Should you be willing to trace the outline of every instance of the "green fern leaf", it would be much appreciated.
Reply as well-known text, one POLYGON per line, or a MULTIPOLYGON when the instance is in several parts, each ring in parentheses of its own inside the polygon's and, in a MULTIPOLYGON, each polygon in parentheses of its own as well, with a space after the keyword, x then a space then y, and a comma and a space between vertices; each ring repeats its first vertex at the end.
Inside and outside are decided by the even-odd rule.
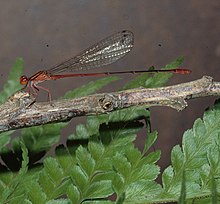
POLYGON ((67 190, 67 194, 68 198, 72 201, 72 203, 76 202, 74 203, 80 203, 80 193, 76 186, 75 186, 71 184, 68 188, 67 190))
MULTIPOLYGON (((160 87, 165 85, 171 77, 174 74, 170 73, 156 73, 152 74, 148 73, 144 73, 136 77, 123 87, 123 89, 127 89, 143 87, 147 88, 160 87)), ((163 68, 161 69, 168 69, 177 68, 183 63, 184 59, 183 57, 178 57, 177 59, 167 65, 163 68)))
POLYGON ((100 198, 104 198, 109 196, 113 193, 112 192, 111 186, 112 188, 111 181, 109 180, 103 180, 101 181, 93 182, 89 187, 86 192, 85 194, 85 198, 88 199, 92 198, 93 199, 100 198))
POLYGON ((155 196, 160 194, 162 190, 161 186, 158 184, 152 181, 145 180, 141 180, 130 184, 126 190, 126 198, 124 203, 144 203, 147 197, 149 200, 155 196))
POLYGON ((157 132, 156 131, 151 133, 150 132, 148 133, 147 138, 145 142, 144 151, 145 154, 155 142, 158 136, 157 132))
MULTIPOLYGON (((13 66, 8 78, 7 82, 4 86, 3 90, 0 93, 0 104, 1 104, 8 99, 8 97, 12 95, 14 93, 21 88, 21 86, 19 82, 19 79, 22 74, 23 70, 23 59, 21 58, 17 58, 16 61, 13 66)), ((2 154, 5 150, 7 152, 8 150, 4 148, 9 142, 10 140, 10 135, 15 131, 8 131, 10 132, 1 133, 0 136, 0 146, 1 152, 2 154)))
POLYGON ((5 147, 9 144, 10 140, 10 138, 11 134, 15 131, 9 131, 7 132, 1 133, 0 136, 0 153, 2 154, 8 152, 8 148, 5 147))
MULTIPOLYGON (((28 149, 32 151, 33 152, 37 152, 50 149, 52 145, 57 144, 60 138, 61 129, 64 127, 66 127, 67 123, 57 123, 56 125, 54 124, 50 124, 36 127, 32 127, 24 129, 22 129, 21 133, 21 137, 28 149)), ((13 150, 20 149, 20 141, 19 143, 20 138, 16 138, 15 138, 12 143, 13 143, 13 150)))
POLYGON ((58 199, 56 200, 51 200, 46 202, 46 204, 74 204, 74 203, 67 199, 58 199))
POLYGON ((76 152, 76 156, 78 165, 82 168, 88 177, 90 177, 92 174, 94 170, 95 166, 95 161, 92 157, 90 153, 85 149, 87 148, 83 148, 81 145, 77 150, 76 152))
MULTIPOLYGON (((211 198, 211 191, 218 192, 217 189, 220 189, 220 184, 218 179, 217 179, 220 175, 220 144, 219 140, 220 126, 220 114, 219 105, 216 105, 213 110, 208 110, 204 115, 203 119, 197 119, 194 124, 192 129, 185 132, 183 136, 183 141, 182 148, 178 145, 174 147, 172 151, 171 158, 172 166, 170 166, 164 171, 162 176, 163 186, 164 191, 161 196, 177 201, 177 197, 180 196, 181 186, 183 181, 181 172, 185 171, 185 192, 184 192, 186 200, 192 199, 194 197, 200 201, 205 203, 207 200, 205 197, 209 195, 211 198), (212 188, 211 186, 211 182, 213 178, 216 183, 216 186, 212 188)), ((214 196, 213 200, 216 200, 217 196, 214 196)))
POLYGON ((19 79, 22 74, 23 70, 23 59, 21 58, 17 58, 15 64, 13 66, 8 78, 7 82, 4 86, 3 91, 0 92, 0 104, 4 102, 10 96, 18 90, 21 89, 21 86, 19 82, 19 79))
POLYGON ((93 93, 97 92, 97 91, 110 83, 112 83, 114 81, 119 80, 119 77, 115 76, 110 76, 112 77, 108 77, 102 78, 98 80, 89 82, 89 83, 73 90, 66 93, 63 98, 73 98, 86 96, 93 93))
POLYGON ((23 159, 22 166, 17 175, 13 175, 13 173, 11 172, 6 172, 5 174, 1 174, 0 177, 0 182, 2 190, 0 194, 0 200, 2 203, 13 202, 18 203, 24 200, 25 198, 25 188, 21 188, 21 187, 27 178, 28 163, 29 161, 28 157, 28 153, 27 148, 23 145, 25 144, 21 143, 22 151, 22 157, 23 159))
POLYGON ((43 191, 39 184, 34 180, 28 180, 30 181, 25 183, 26 191, 25 191, 28 197, 28 200, 32 203, 46 203, 47 197, 46 199, 46 195, 43 191))

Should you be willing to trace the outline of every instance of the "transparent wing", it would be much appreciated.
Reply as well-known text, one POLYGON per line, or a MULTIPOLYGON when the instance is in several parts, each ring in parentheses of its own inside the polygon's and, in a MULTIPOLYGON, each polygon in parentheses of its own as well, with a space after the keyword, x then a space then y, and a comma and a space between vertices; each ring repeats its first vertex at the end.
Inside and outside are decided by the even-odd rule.
POLYGON ((120 32, 119 32, 112 35, 104 39, 80 53, 80 54, 61 63, 55 66, 48 70, 47 69, 47 73, 52 75, 55 74, 63 72, 71 72, 89 69, 93 68, 97 68, 102 66, 110 64, 116 61, 124 56, 129 52, 130 52, 133 46, 134 39, 133 34, 132 32, 125 30, 120 32))

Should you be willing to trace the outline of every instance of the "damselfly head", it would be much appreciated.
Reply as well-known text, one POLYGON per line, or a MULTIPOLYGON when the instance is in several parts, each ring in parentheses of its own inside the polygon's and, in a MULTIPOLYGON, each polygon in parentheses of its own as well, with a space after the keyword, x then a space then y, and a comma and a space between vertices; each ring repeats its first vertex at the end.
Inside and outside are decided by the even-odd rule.
POLYGON ((23 85, 27 85, 29 80, 28 81, 28 77, 26 75, 22 75, 20 78, 20 84, 23 85))

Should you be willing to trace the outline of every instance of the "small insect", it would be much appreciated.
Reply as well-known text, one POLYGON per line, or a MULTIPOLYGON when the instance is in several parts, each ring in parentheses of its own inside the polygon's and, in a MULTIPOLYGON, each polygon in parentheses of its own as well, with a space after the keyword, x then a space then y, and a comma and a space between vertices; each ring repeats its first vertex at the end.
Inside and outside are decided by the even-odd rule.
POLYGON ((157 72, 169 72, 181 74, 187 74, 192 72, 187 69, 181 69, 159 70, 148 70, 128 71, 110 72, 88 73, 70 73, 60 74, 58 73, 70 72, 83 71, 100 67, 110 64, 120 59, 130 52, 134 44, 134 36, 132 32, 127 30, 123 30, 112 35, 104 39, 85 50, 76 56, 56 65, 56 66, 46 70, 40 71, 30 77, 24 75, 20 77, 20 84, 24 85, 24 88, 28 87, 32 89, 36 98, 39 90, 43 90, 47 92, 50 103, 51 103, 51 95, 50 90, 46 88, 39 85, 38 84, 48 80, 55 80, 63 78, 72 77, 97 76, 115 75, 131 73, 141 73, 148 72, 152 73, 157 72))

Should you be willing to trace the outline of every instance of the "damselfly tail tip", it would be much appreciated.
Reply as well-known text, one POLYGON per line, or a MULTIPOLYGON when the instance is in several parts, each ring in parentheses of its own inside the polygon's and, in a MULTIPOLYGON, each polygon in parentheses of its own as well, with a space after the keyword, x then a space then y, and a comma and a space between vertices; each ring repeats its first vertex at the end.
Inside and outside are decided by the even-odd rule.
POLYGON ((180 68, 182 69, 177 69, 175 73, 182 74, 190 74, 192 71, 188 69, 184 69, 180 68))

